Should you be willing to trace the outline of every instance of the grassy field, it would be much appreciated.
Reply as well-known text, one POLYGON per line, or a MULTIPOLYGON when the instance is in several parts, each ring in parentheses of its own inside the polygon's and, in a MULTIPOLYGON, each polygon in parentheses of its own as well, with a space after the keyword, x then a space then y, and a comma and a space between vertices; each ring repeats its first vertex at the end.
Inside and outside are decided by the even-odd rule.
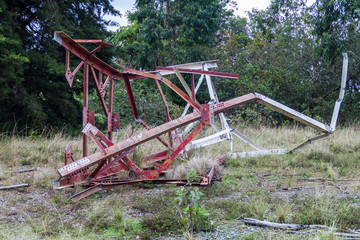
MULTIPOLYGON (((26 188, 0 191, 0 239, 190 239, 338 239, 336 232, 350 232, 360 227, 360 131, 358 126, 351 126, 340 129, 327 140, 317 142, 294 154, 241 159, 228 159, 225 165, 216 167, 223 180, 208 187, 199 189, 203 194, 200 205, 203 212, 194 225, 186 228, 180 204, 174 202, 179 196, 179 188, 174 186, 154 186, 146 184, 122 187, 106 192, 101 192, 75 203, 69 200, 70 195, 81 189, 52 190, 51 181, 58 179, 57 169, 63 166, 63 152, 68 142, 72 142, 76 158, 81 156, 81 139, 69 137, 60 133, 40 137, 2 136, 0 140, 0 186, 14 184, 27 183, 31 186, 26 188), (243 221, 244 217, 281 223, 290 223, 308 225, 324 225, 328 227, 304 229, 300 231, 271 229, 246 225, 243 221), (24 173, 10 173, 12 171, 31 167, 36 168, 36 171, 24 173)), ((294 147, 317 133, 306 128, 295 127, 275 128, 257 127, 259 128, 240 128, 241 132, 268 149, 294 147)), ((172 169, 167 173, 169 177, 183 177, 187 175, 190 168, 195 169, 202 176, 217 157, 229 152, 229 141, 189 152, 189 160, 178 158, 172 169)), ((136 160, 140 155, 162 149, 155 140, 140 147, 132 157, 136 160)), ((129 127, 116 134, 116 141, 130 136, 140 129, 134 131, 129 127)), ((246 151, 251 150, 243 143, 235 141, 235 151, 246 151)), ((205 130, 199 137, 209 134, 212 130, 205 130)))

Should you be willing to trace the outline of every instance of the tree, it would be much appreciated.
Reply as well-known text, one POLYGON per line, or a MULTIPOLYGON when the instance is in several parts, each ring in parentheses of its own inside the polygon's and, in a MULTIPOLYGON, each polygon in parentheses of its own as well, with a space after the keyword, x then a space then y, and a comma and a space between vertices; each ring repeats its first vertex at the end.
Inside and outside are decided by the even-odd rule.
POLYGON ((226 0, 212 0, 202 1, 176 0, 172 1, 168 0, 157 0, 153 1, 139 0, 136 3, 136 11, 129 14, 129 18, 131 25, 127 27, 121 27, 113 39, 118 46, 123 61, 138 68, 152 69, 157 65, 166 65, 203 60, 205 59, 204 53, 216 44, 216 33, 221 29, 223 24, 232 13, 224 8, 230 2, 226 0))
POLYGON ((339 56, 342 52, 347 51, 354 41, 355 41, 359 38, 360 2, 359 0, 318 0, 311 6, 312 16, 312 24, 314 25, 314 29, 313 33, 316 38, 319 47, 318 49, 318 53, 325 61, 329 61, 330 63, 334 63, 335 58, 339 56))
MULTIPOLYGON (((64 78, 64 50, 52 41, 54 31, 64 31, 76 38, 104 39, 110 36, 105 27, 111 23, 102 19, 103 14, 111 14, 116 15, 120 13, 114 9, 109 0, 89 0, 77 1, 73 0, 67 1, 60 0, 52 1, 15 0, 1 1, 0 6, 3 11, 0 16, 2 33, 0 66, 3 66, 0 81, 3 94, 0 100, 1 111, 0 118, 2 122, 14 120, 14 118, 24 124, 27 123, 31 125, 47 123, 54 125, 61 125, 65 123, 75 123, 80 115, 79 108, 73 98, 73 90, 69 88, 64 78)), ((102 53, 101 58, 109 59, 110 53, 108 49, 102 53)))

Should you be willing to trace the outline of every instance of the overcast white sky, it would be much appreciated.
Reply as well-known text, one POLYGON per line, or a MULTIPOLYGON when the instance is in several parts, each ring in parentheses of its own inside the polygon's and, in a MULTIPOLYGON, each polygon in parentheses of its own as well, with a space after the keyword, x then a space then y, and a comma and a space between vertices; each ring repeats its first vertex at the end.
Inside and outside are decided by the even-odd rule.
MULTIPOLYGON (((260 9, 262 10, 269 6, 271 0, 234 0, 238 3, 237 10, 233 9, 235 10, 235 14, 238 15, 242 17, 247 17, 246 11, 251 11, 252 8, 260 9)), ((121 26, 128 25, 125 13, 130 10, 130 11, 134 10, 134 6, 135 0, 114 0, 112 3, 115 8, 121 12, 122 16, 123 17, 116 17, 108 15, 104 17, 106 18, 104 19, 110 20, 110 19, 114 21, 119 23, 121 26)), ((110 27, 109 30, 115 31, 119 27, 110 27)))

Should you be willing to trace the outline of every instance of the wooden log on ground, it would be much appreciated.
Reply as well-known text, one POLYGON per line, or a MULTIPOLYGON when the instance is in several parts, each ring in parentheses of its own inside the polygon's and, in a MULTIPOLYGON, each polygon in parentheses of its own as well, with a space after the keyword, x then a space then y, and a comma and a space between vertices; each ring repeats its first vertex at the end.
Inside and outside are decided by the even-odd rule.
MULTIPOLYGON (((292 224, 277 223, 265 221, 249 218, 244 218, 244 223, 257 226, 268 227, 280 229, 285 229, 298 230, 307 228, 314 229, 318 228, 322 229, 326 229, 330 231, 334 231, 336 229, 334 228, 323 225, 312 225, 292 224)), ((355 232, 349 233, 333 232, 334 237, 335 236, 348 237, 360 238, 360 233, 358 233, 354 231, 355 232)))
POLYGON ((360 234, 350 233, 342 233, 337 232, 333 233, 334 235, 334 236, 349 237, 358 239, 360 238, 360 234))
POLYGON ((292 224, 276 223, 265 221, 249 218, 244 218, 244 222, 247 224, 258 226, 268 227, 280 229, 288 229, 299 230, 305 227, 303 226, 305 225, 297 224, 292 224))
POLYGON ((25 169, 14 171, 12 172, 15 173, 20 173, 34 171, 35 169, 36 168, 31 168, 29 169, 25 169))
POLYGON ((0 186, 0 190, 4 190, 18 188, 25 187, 29 187, 29 184, 19 184, 17 185, 4 186, 0 186))
POLYGON ((13 171, 0 171, 3 173, 20 173, 34 171, 35 169, 36 168, 31 168, 29 169, 24 169, 13 171))

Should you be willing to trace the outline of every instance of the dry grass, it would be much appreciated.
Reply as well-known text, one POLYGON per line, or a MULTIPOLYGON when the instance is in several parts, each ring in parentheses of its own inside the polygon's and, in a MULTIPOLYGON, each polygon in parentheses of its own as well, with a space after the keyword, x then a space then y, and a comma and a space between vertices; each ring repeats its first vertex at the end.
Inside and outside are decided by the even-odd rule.
POLYGON ((189 173, 189 170, 192 169, 196 172, 198 176, 203 176, 207 174, 209 170, 213 167, 215 167, 215 171, 218 177, 220 177, 222 172, 222 168, 217 160, 217 159, 212 156, 208 155, 206 156, 198 154, 194 154, 196 155, 191 156, 189 160, 187 161, 182 162, 182 163, 175 166, 167 172, 166 176, 171 179, 172 178, 186 178, 189 173))
MULTIPOLYGON (((225 219, 234 221, 238 217, 257 217, 272 221, 309 224, 334 224, 343 229, 357 225, 360 214, 357 206, 360 187, 359 179, 360 173, 360 131, 357 125, 339 129, 328 139, 314 143, 295 154, 242 159, 230 159, 224 167, 219 167, 216 161, 216 157, 227 153, 230 149, 230 143, 226 141, 201 149, 189 151, 189 160, 178 156, 167 174, 167 178, 185 178, 189 169, 194 169, 198 175, 205 175, 209 168, 215 165, 224 176, 224 181, 202 191, 207 192, 208 201, 214 205, 209 204, 208 209, 214 219, 220 222, 225 219), (318 181, 306 181, 314 177, 324 178, 318 181), (224 203, 215 205, 217 201, 224 203)), ((127 214, 135 217, 140 220, 152 214, 145 210, 134 210, 132 196, 140 194, 147 201, 147 195, 158 195, 166 201, 171 202, 168 192, 175 190, 164 186, 152 189, 131 187, 106 193, 100 193, 75 204, 67 200, 74 190, 63 190, 55 193, 51 188, 51 181, 58 178, 57 169, 63 166, 63 156, 66 145, 71 141, 76 159, 81 157, 82 141, 81 137, 73 138, 60 133, 45 137, 25 137, 17 136, 0 138, 0 185, 6 185, 22 183, 29 183, 32 187, 22 190, 0 191, 0 239, 37 239, 41 238, 62 239, 94 239, 103 238, 110 239, 120 232, 108 232, 123 229, 132 232, 139 228, 138 223, 129 223, 126 219, 127 214), (18 174, 4 172, 33 167, 37 169, 33 172, 18 174), (31 223, 31 219, 40 226, 36 229, 31 223), (106 221, 111 222, 109 227, 106 221), (26 218, 27 213, 31 218, 26 218)), ((318 133, 310 129, 297 127, 271 128, 262 127, 254 128, 244 128, 240 126, 238 129, 252 140, 268 149, 277 148, 292 148, 318 133)), ((141 156, 164 150, 164 146, 155 139, 140 146, 130 157, 140 165, 141 156)), ((118 142, 143 131, 141 126, 133 128, 129 126, 114 135, 114 142, 118 142)), ((236 152, 253 150, 237 139, 233 139, 236 152)), ((210 127, 198 134, 197 139, 215 132, 210 127)), ((324 239, 328 236, 333 237, 331 233, 321 233, 310 237, 324 239)), ((89 153, 93 152, 96 146, 89 141, 89 153)), ((151 230, 144 230, 145 235, 152 235, 151 230)), ((159 208, 158 201, 154 201, 154 207, 159 208)), ((283 238, 291 239, 291 237, 282 235, 283 238)), ((163 138, 167 141, 167 134, 163 138)))
MULTIPOLYGON (((81 158, 82 141, 80 137, 76 138, 71 138, 61 133, 44 138, 38 137, 20 137, 16 136, 4 138, 0 140, 0 181, 6 179, 6 183, 11 184, 19 181, 19 175, 10 175, 1 171, 16 170, 29 167, 35 167, 37 171, 34 177, 34 182, 40 185, 50 187, 45 183, 57 178, 56 168, 57 169, 63 166, 63 157, 64 149, 70 141, 73 147, 75 158, 81 158)), ((308 158, 314 159, 319 158, 325 158, 329 161, 324 163, 319 167, 326 170, 329 178, 336 179, 340 176, 338 166, 342 153, 346 153, 358 157, 357 149, 360 150, 360 135, 356 126, 339 129, 328 139, 317 142, 301 150, 301 154, 308 154, 308 158), (335 154, 339 155, 335 158, 335 154)), ((260 128, 243 128, 239 127, 238 129, 252 140, 268 149, 279 148, 285 148, 290 149, 316 134, 312 129, 296 127, 276 128, 258 127, 260 128)), ((204 175, 213 166, 217 166, 216 157, 227 153, 230 149, 230 145, 229 140, 197 150, 193 150, 189 152, 190 160, 186 160, 179 157, 174 161, 174 168, 168 172, 168 177, 184 177, 189 169, 194 169, 200 175, 204 175)), ((130 156, 134 161, 140 165, 142 156, 164 150, 166 148, 156 139, 139 146, 130 156)), ((114 142, 118 142, 131 136, 139 134, 144 129, 140 126, 134 127, 129 126, 114 134, 114 142)), ((244 151, 251 151, 252 149, 238 139, 234 137, 234 150, 239 152, 244 151)), ((214 133, 213 129, 208 127, 205 131, 200 132, 197 139, 214 133)), ((89 141, 89 152, 92 153, 96 148, 94 144, 89 141)), ((295 162, 301 161, 296 154, 293 157, 295 162)), ((167 135, 161 136, 167 141, 167 135)))

